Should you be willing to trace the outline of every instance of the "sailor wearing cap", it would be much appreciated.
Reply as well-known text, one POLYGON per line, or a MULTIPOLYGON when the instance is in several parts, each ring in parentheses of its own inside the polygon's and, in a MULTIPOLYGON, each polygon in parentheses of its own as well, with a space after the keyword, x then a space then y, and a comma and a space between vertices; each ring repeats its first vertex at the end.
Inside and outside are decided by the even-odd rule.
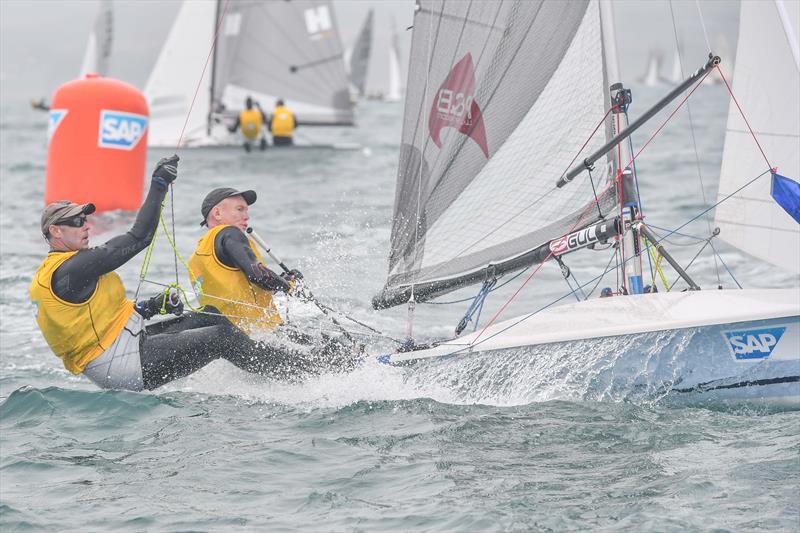
POLYGON ((196 249, 189 261, 202 304, 214 306, 234 324, 248 334, 258 329, 271 329, 283 323, 272 301, 273 291, 290 291, 289 281, 292 277, 302 277, 299 272, 293 271, 284 279, 267 268, 254 242, 245 234, 249 220, 248 207, 256 201, 258 195, 252 190, 239 191, 232 188, 217 188, 208 193, 201 205, 202 225, 208 226, 208 231, 199 241, 196 249))
MULTIPOLYGON (((177 177, 177 156, 160 160, 154 172, 151 188, 132 228, 126 234, 115 237, 99 247, 89 248, 89 228, 86 223, 87 217, 96 210, 92 203, 78 204, 68 201, 57 201, 46 206, 41 217, 41 231, 51 250, 35 274, 29 290, 31 299, 37 310, 37 322, 48 344, 72 374, 84 373, 93 381, 125 388, 142 389, 142 375, 138 357, 134 358, 119 357, 116 363, 116 377, 113 383, 87 369, 105 354, 123 354, 138 346, 138 334, 142 328, 143 317, 134 311, 134 302, 127 299, 121 278, 113 271, 150 245, 156 230, 161 204, 169 184, 177 177)), ((171 310, 180 311, 181 305, 172 301, 168 304, 171 310)), ((143 301, 137 308, 146 309, 151 302, 143 301)))
POLYGON ((215 359, 224 358, 246 371, 275 377, 298 367, 289 355, 259 346, 210 306, 202 313, 182 313, 183 306, 179 299, 163 294, 136 303, 127 299, 122 281, 114 271, 152 243, 159 220, 161 204, 170 183, 176 179, 178 156, 159 161, 154 172, 150 190, 133 226, 126 234, 115 237, 100 246, 90 248, 86 216, 95 211, 94 205, 61 201, 48 205, 41 216, 41 231, 50 247, 50 252, 37 271, 30 286, 30 297, 37 310, 37 322, 48 344, 70 372, 84 375, 100 387, 131 390, 154 389, 168 382, 191 374, 215 359), (144 321, 163 310, 180 316, 144 327, 144 321))

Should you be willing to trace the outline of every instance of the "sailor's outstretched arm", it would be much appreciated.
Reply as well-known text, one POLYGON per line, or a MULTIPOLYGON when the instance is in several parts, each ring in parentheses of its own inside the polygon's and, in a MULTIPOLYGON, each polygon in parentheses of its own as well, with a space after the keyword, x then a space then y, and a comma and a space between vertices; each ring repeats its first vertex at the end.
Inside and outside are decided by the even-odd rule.
POLYGON ((290 291, 290 285, 282 278, 263 265, 254 254, 247 238, 243 232, 235 227, 228 227, 218 233, 215 240, 215 253, 222 262, 231 267, 239 268, 251 282, 267 290, 276 291, 290 291))
POLYGON ((86 288, 93 287, 100 276, 115 270, 146 248, 152 241, 158 226, 161 206, 169 185, 177 176, 177 155, 171 158, 162 159, 156 167, 148 194, 131 229, 123 235, 116 236, 100 246, 82 250, 66 261, 57 269, 53 276, 53 289, 59 297, 71 302, 85 301, 86 288))

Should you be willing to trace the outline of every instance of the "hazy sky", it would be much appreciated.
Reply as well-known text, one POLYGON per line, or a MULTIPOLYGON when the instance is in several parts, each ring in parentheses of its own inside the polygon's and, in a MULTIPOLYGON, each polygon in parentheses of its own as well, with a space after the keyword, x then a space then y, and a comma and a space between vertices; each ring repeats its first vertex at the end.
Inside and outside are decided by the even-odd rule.
MULTIPOLYGON (((0 100, 3 104, 43 96, 49 98, 56 87, 78 75, 87 38, 98 8, 99 0, 0 0, 0 100)), ((110 74, 142 88, 161 48, 180 5, 178 0, 114 0, 115 29, 110 74)), ((651 51, 664 55, 665 71, 670 68, 674 55, 675 43, 669 0, 617 0, 614 4, 622 76, 629 79, 641 77, 651 51)), ((367 89, 385 89, 388 84, 388 42, 391 19, 395 19, 399 30, 404 61, 408 60, 411 31, 404 31, 413 21, 413 0, 333 0, 345 48, 353 42, 370 6, 375 9, 375 35, 367 89)), ((726 0, 702 0, 700 4, 713 48, 717 53, 730 55, 734 52, 738 21, 738 2, 726 0)), ((686 69, 694 69, 703 64, 706 46, 695 0, 671 0, 684 53, 686 69)))

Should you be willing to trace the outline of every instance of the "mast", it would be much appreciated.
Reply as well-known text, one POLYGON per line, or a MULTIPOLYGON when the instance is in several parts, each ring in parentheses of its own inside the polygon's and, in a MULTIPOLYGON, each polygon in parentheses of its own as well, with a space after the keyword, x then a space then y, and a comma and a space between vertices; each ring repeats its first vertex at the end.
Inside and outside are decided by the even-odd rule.
POLYGON ((218 31, 220 11, 220 6, 221 0, 216 0, 215 9, 215 15, 213 23, 214 30, 212 33, 214 41, 212 44, 213 50, 212 57, 210 83, 209 100, 209 110, 207 118, 207 123, 206 132, 209 137, 211 135, 212 123, 212 116, 214 112, 214 101, 217 51, 216 40, 218 31))

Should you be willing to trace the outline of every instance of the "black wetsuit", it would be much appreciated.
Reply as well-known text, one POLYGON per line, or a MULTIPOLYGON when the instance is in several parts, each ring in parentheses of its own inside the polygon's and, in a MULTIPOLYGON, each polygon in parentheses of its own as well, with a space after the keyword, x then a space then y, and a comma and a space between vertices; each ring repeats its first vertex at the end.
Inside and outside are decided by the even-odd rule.
POLYGON ((259 262, 250 245, 248 239, 242 231, 236 227, 230 226, 220 231, 215 237, 214 247, 216 256, 222 263, 231 268, 238 268, 243 272, 250 282, 254 283, 264 289, 271 291, 287 291, 291 288, 284 279, 265 267, 259 262))
MULTIPOLYGON (((146 337, 141 349, 144 388, 153 389, 171 381, 191 374, 216 359, 225 359, 245 371, 281 380, 296 380, 323 372, 351 370, 358 362, 352 347, 335 338, 325 336, 320 344, 310 336, 294 331, 287 335, 290 340, 310 348, 303 352, 282 346, 271 346, 263 342, 255 342, 212 307, 206 305, 202 313, 187 313, 180 317, 147 326, 146 337)), ((285 280, 265 267, 258 261, 244 233, 232 225, 222 230, 216 235, 214 244, 216 257, 228 267, 240 269, 252 283, 271 291, 287 291, 291 287, 285 280)))
POLYGON ((100 276, 114 271, 147 247, 151 243, 158 225, 161 202, 166 194, 167 186, 154 179, 146 198, 131 229, 125 234, 114 237, 102 245, 95 247, 81 250, 67 260, 52 274, 52 286, 54 293, 60 298, 71 303, 82 303, 88 300, 94 292, 100 276))
MULTIPOLYGON (((295 355, 257 344, 212 308, 206 307, 206 313, 187 313, 180 317, 148 326, 140 338, 140 354, 144 388, 153 389, 173 380, 189 375, 215 359, 224 358, 244 370, 274 377, 292 377, 301 375, 306 370, 299 365, 309 365, 309 361, 295 360, 295 355)), ((100 276, 114 271, 147 247, 151 243, 158 225, 161 203, 168 187, 158 180, 154 180, 132 228, 126 234, 114 237, 102 245, 79 251, 67 260, 53 273, 52 282, 53 291, 60 298, 71 303, 82 303, 88 300, 94 292, 100 276)), ((273 274, 284 285, 284 281, 273 274)))

